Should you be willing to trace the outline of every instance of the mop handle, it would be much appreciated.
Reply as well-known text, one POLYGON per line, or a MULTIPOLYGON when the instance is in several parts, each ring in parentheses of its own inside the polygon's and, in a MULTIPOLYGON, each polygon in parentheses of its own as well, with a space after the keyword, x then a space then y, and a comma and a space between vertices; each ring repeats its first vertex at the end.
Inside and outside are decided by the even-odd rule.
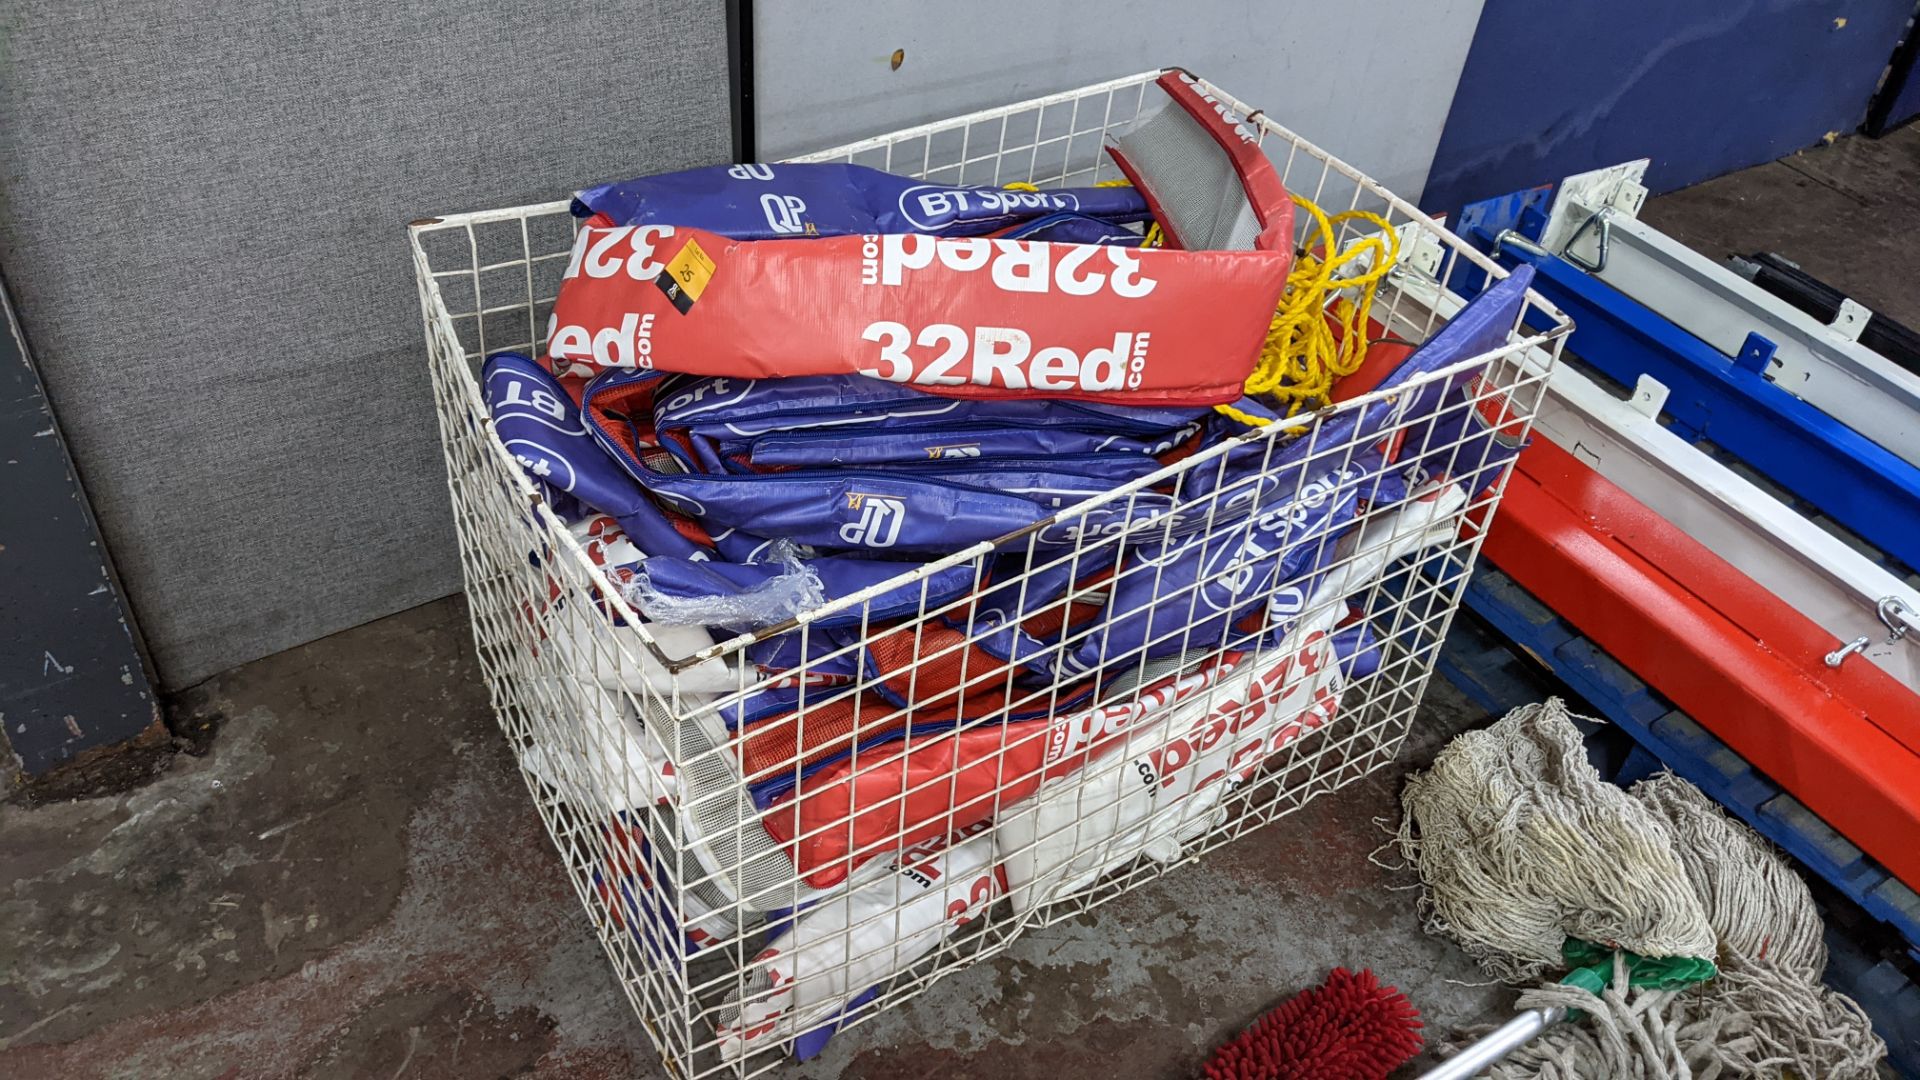
POLYGON ((1468 1080, 1500 1061, 1550 1027, 1566 1018, 1567 1008, 1559 1006, 1526 1010, 1520 1013, 1496 1030, 1481 1038, 1420 1076, 1419 1080, 1468 1080))

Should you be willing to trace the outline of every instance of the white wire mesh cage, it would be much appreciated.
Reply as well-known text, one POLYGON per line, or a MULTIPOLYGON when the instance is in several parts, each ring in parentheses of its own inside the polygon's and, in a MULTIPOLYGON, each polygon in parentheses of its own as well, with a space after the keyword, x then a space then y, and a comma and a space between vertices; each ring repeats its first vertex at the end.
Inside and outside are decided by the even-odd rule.
MULTIPOLYGON (((604 571, 593 525, 563 523, 492 431, 475 372, 498 349, 536 353, 574 238, 566 202, 417 221, 411 231, 436 402, 477 647, 496 711, 539 809, 630 1000, 674 1076, 750 1076, 778 1067, 797 1039, 831 1024, 853 1026, 1045 924, 1088 910, 1390 762, 1407 732, 1473 560, 1569 323, 1532 293, 1498 347, 1401 385, 1215 445, 993 545, 976 545, 763 631, 736 635, 645 625, 604 571), (1456 389, 1437 411, 1394 409, 1441 385, 1456 389), (1474 439, 1454 420, 1470 411, 1499 437, 1474 439), (770 716, 747 708, 777 689, 787 707, 770 716), (789 663, 755 663, 777 634, 789 663), (1003 635, 1015 630, 1024 651, 1011 663, 1003 635), (1146 594, 1151 614, 1118 598, 1146 594)), ((1117 177, 1102 143, 1144 108, 1156 71, 859 142, 802 160, 845 160, 946 183, 1086 184, 1117 177)), ((1373 308, 1390 345, 1426 342, 1459 302, 1504 275, 1488 261, 1379 185, 1211 85, 1202 87, 1249 122, 1288 188, 1326 208, 1371 210, 1397 228, 1403 256, 1373 308)))

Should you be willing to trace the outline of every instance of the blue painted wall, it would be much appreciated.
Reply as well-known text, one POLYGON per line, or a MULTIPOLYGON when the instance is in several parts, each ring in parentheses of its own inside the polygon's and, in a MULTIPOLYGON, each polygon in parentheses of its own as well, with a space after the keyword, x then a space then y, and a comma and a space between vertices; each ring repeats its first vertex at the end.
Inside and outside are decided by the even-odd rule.
POLYGON ((1889 115, 1888 124, 1889 128, 1909 122, 1920 117, 1920 68, 1916 68, 1908 73, 1904 84, 1896 94, 1889 115))
POLYGON ((1426 209, 1451 212, 1472 201, 1551 181, 1573 173, 1645 156, 1654 159, 1647 179, 1655 191, 1671 190, 1778 157, 1857 127, 1914 8, 1914 0, 1608 0, 1561 0, 1487 0, 1421 201, 1426 209))
MULTIPOLYGON (((1881 121, 1881 131, 1889 130, 1920 118, 1920 61, 1908 56, 1903 70, 1890 73, 1891 82, 1880 92, 1890 99, 1885 116, 1881 121)), ((1916 12, 1917 25, 1909 32, 1920 36, 1920 12, 1916 12)), ((1907 49, 1914 49, 1914 43, 1908 42, 1907 49)))

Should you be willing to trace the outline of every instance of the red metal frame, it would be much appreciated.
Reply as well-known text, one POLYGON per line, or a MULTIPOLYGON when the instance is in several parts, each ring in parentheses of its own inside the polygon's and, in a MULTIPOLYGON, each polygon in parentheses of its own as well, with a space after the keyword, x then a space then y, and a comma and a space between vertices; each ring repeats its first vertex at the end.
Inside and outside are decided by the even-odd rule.
POLYGON ((1555 445, 1537 436, 1518 464, 1483 550, 1500 568, 1911 887, 1920 888, 1920 699, 1871 664, 1854 662, 1829 670, 1820 661, 1836 639, 1677 527, 1555 445))

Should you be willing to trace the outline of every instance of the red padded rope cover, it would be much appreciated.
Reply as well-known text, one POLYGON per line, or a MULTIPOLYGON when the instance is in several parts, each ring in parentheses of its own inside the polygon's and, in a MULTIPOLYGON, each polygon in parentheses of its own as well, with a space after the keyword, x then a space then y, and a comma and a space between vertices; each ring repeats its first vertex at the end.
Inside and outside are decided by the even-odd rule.
POLYGON ((739 242, 696 229, 645 226, 581 230, 549 323, 549 353, 569 369, 642 368, 752 378, 858 373, 949 396, 991 398, 1030 396, 1170 405, 1207 405, 1235 400, 1256 360, 1291 262, 1290 253, 1152 250, 983 238, 939 238, 910 234, 739 242))
POLYGON ((799 795, 772 808, 762 820, 769 834, 787 848, 804 880, 816 887, 831 887, 868 858, 982 822, 1037 790, 1044 781, 1071 773, 1104 752, 1124 744, 1128 732, 1164 714, 1166 710, 1201 695, 1237 666, 1244 654, 1227 653, 1195 672, 1163 679, 1132 700, 1029 721, 981 725, 891 750, 876 760, 843 762, 818 775, 799 795))

